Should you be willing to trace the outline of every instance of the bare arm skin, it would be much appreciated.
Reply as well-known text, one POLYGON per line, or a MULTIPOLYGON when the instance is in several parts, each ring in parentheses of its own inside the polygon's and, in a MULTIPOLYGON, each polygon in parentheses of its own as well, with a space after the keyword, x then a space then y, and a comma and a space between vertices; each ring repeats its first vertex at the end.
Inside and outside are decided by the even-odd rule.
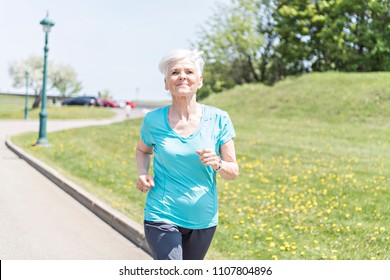
POLYGON ((239 168, 236 160, 235 147, 234 142, 232 139, 221 146, 220 150, 221 158, 218 157, 213 150, 209 149, 198 150, 197 153, 198 153, 203 164, 207 166, 211 166, 215 170, 219 167, 220 163, 220 158, 222 161, 221 168, 217 171, 223 179, 228 180, 234 180, 238 176, 239 172, 239 168))
POLYGON ((151 159, 153 152, 153 147, 148 146, 140 139, 137 146, 136 151, 136 161, 139 175, 136 186, 137 189, 143 192, 147 192, 148 191, 153 187, 154 187, 154 182, 153 177, 149 174, 149 170, 151 159))

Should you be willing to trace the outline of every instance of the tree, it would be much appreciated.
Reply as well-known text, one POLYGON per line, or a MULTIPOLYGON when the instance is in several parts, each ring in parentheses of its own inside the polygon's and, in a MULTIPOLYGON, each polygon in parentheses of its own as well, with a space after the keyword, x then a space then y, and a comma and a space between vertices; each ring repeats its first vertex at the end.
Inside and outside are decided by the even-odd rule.
POLYGON ((335 11, 339 17, 340 24, 338 25, 338 29, 332 29, 336 32, 343 32, 341 37, 344 42, 343 46, 347 54, 341 62, 344 71, 383 71, 390 70, 390 62, 389 58, 390 52, 390 0, 358 0, 348 1, 344 0, 335 6, 335 11))
POLYGON ((13 62, 9 67, 9 73, 13 80, 13 86, 17 88, 26 86, 25 83, 25 72, 27 71, 29 74, 29 82, 28 87, 32 89, 34 92, 35 97, 35 101, 33 105, 33 109, 34 108, 38 107, 40 101, 40 97, 42 88, 43 72, 43 58, 36 56, 32 56, 24 60, 13 62))
MULTIPOLYGON (((41 100, 43 73, 43 57, 39 56, 32 56, 27 59, 11 63, 9 67, 9 73, 13 80, 13 86, 17 88, 20 87, 25 87, 25 71, 29 71, 29 83, 28 87, 34 91, 35 99, 33 104, 33 108, 37 108, 39 105, 41 100)), ((67 65, 55 64, 49 61, 48 66, 47 86, 48 90, 56 89, 60 92, 61 96, 68 96, 80 92, 82 88, 81 82, 77 80, 76 73, 71 66, 67 65)))
POLYGON ((259 66, 261 59, 261 49, 264 44, 263 38, 258 29, 258 21, 257 4, 255 0, 232 0, 230 6, 224 5, 219 5, 210 21, 207 22, 207 27, 203 26, 198 33, 199 37, 199 41, 193 44, 196 48, 204 51, 206 63, 204 74, 204 87, 200 89, 198 97, 202 98, 212 93, 220 92, 224 89, 230 88, 237 84, 240 84, 261 81, 259 66))
POLYGON ((52 88, 56 88, 59 92, 62 97, 68 97, 78 93, 82 90, 82 82, 77 80, 77 75, 74 69, 69 65, 63 65, 59 64, 53 66, 50 76, 52 84, 52 88))
POLYGON ((280 57, 275 51, 275 47, 279 39, 277 34, 275 31, 275 27, 276 23, 273 17, 274 12, 276 7, 273 0, 264 0, 260 1, 257 1, 256 4, 258 16, 258 21, 257 25, 258 33, 262 35, 264 39, 264 44, 260 51, 260 55, 261 59, 259 64, 260 76, 260 81, 266 84, 271 85, 277 81, 283 78, 285 74, 282 66, 280 57))
POLYGON ((109 89, 105 89, 103 90, 98 92, 98 96, 99 98, 108 99, 112 98, 111 91, 109 89))
POLYGON ((390 69, 390 16, 390 0, 275 0, 276 7, 273 19, 277 22, 275 29, 281 41, 275 49, 283 59, 283 63, 288 74, 301 73, 307 71, 325 71, 329 70, 350 71, 385 71, 390 69))

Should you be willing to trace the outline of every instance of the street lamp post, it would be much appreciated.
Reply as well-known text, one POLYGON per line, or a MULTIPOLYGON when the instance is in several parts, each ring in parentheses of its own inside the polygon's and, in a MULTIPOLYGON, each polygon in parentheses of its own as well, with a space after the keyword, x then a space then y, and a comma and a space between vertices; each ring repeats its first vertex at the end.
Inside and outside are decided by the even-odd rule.
POLYGON ((47 101, 46 90, 47 69, 47 65, 48 43, 48 35, 51 29, 54 24, 55 23, 48 18, 48 12, 46 16, 43 20, 39 21, 42 26, 45 33, 44 61, 43 76, 42 89, 41 110, 39 114, 40 118, 39 136, 36 145, 43 146, 49 146, 46 133, 47 116, 48 116, 46 108, 47 101))
POLYGON ((29 72, 27 71, 25 71, 26 88, 25 105, 24 118, 26 121, 29 117, 28 116, 28 86, 29 72))

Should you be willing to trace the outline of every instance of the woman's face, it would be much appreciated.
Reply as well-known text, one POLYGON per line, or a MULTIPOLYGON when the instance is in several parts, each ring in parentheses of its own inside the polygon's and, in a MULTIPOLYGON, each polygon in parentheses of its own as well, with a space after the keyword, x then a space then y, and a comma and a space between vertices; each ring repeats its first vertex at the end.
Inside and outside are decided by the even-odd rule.
POLYGON ((167 74, 165 78, 165 89, 170 91, 173 96, 188 96, 196 93, 196 92, 202 85, 202 75, 198 72, 197 68, 194 63, 189 60, 185 59, 183 60, 179 60, 174 62, 169 65, 167 74))

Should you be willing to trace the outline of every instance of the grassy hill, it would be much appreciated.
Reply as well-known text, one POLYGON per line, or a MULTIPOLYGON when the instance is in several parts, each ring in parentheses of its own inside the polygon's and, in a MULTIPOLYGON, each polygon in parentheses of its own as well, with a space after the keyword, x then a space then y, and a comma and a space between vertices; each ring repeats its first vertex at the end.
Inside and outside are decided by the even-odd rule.
POLYGON ((390 73, 317 73, 307 74, 296 78, 290 77, 272 87, 251 84, 235 88, 221 95, 214 95, 205 101, 225 108, 231 115, 240 115, 244 112, 249 116, 256 118, 267 118, 272 117, 290 119, 310 119, 333 123, 346 122, 361 123, 359 122, 383 123, 385 119, 390 117, 390 73))
MULTIPOLYGON (((339 73, 321 73, 286 79, 272 87, 260 85, 245 85, 211 97, 202 102, 227 110, 234 123, 237 135, 235 142, 240 171, 240 175, 236 181, 218 181, 220 212, 220 223, 208 257, 212 259, 390 259, 389 226, 390 207, 388 202, 390 187, 390 90, 390 73, 349 74, 339 73)), ((141 119, 103 127, 93 127, 49 134, 52 149, 39 149, 31 146, 35 139, 35 133, 15 137, 14 141, 29 152, 51 164, 107 203, 141 223, 145 195, 135 190, 137 175, 134 155, 141 119)))

